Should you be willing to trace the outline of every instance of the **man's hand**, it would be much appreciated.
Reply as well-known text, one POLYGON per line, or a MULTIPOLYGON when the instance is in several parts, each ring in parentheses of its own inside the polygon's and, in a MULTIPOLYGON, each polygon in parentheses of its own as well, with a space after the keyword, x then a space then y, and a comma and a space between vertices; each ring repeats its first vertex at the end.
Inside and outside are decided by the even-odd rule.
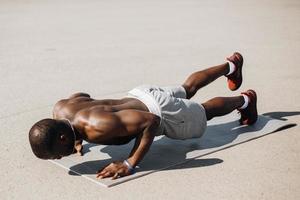
POLYGON ((97 178, 101 178, 112 177, 112 179, 116 179, 119 177, 130 175, 133 170, 132 168, 135 168, 142 159, 149 149, 153 141, 155 134, 160 123, 160 117, 148 112, 132 110, 123 110, 118 112, 118 115, 123 123, 123 126, 128 127, 128 129, 132 129, 132 124, 136 124, 137 127, 135 128, 137 132, 140 132, 136 138, 135 144, 128 158, 125 163, 123 162, 117 161, 110 164, 97 172, 97 178))
POLYGON ((121 161, 116 161, 110 164, 98 171, 97 170, 97 174, 96 178, 101 178, 99 179, 110 177, 112 177, 112 180, 117 179, 117 178, 130 175, 130 172, 126 164, 125 164, 121 161))
POLYGON ((83 154, 82 150, 83 152, 82 140, 76 140, 75 142, 74 151, 73 149, 73 154, 75 154, 75 153, 80 156, 84 155, 83 154))

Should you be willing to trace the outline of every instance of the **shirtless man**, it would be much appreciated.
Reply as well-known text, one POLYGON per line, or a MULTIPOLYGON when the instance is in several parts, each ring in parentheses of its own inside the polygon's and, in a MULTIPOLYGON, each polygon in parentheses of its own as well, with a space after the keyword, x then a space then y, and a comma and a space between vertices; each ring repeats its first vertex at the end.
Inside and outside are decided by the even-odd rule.
POLYGON ((229 89, 233 91, 238 89, 242 83, 242 74, 243 58, 241 54, 236 52, 232 56, 228 57, 225 63, 191 74, 181 86, 169 87, 160 87, 152 85, 145 85, 137 87, 130 91, 126 97, 121 99, 110 99, 98 100, 91 98, 89 94, 83 93, 78 93, 74 94, 67 99, 62 99, 55 104, 53 112, 53 119, 44 119, 34 124, 29 133, 29 139, 33 152, 38 158, 45 159, 56 159, 76 153, 81 154, 82 150, 82 140, 93 143, 108 145, 117 145, 126 144, 135 138, 135 143, 127 159, 123 161, 117 161, 113 162, 97 172, 97 178, 102 178, 111 177, 114 179, 132 174, 135 168, 142 159, 149 149, 155 136, 162 135, 175 139, 182 139, 198 138, 202 136, 206 128, 207 121, 217 116, 222 116, 238 109, 241 114, 240 123, 244 125, 250 125, 255 123, 257 119, 256 98, 256 92, 250 89, 239 96, 231 97, 216 97, 202 104, 199 104, 190 100, 200 88, 205 86, 221 76, 226 76, 229 89))

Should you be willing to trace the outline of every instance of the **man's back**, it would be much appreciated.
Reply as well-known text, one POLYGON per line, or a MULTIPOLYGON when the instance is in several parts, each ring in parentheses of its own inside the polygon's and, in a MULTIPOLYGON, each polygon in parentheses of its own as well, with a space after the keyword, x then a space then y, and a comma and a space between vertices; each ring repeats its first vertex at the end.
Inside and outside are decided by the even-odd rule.
POLYGON ((143 103, 138 100, 133 98, 113 99, 95 100, 85 93, 75 93, 67 99, 62 99, 55 104, 53 111, 53 119, 67 119, 72 122, 73 125, 80 134, 84 140, 95 143, 108 144, 123 144, 127 143, 135 137, 140 131, 138 127, 141 120, 134 118, 134 115, 130 114, 130 110, 138 110, 148 112, 147 108, 143 103), (131 124, 135 124, 134 128, 130 128, 131 124))

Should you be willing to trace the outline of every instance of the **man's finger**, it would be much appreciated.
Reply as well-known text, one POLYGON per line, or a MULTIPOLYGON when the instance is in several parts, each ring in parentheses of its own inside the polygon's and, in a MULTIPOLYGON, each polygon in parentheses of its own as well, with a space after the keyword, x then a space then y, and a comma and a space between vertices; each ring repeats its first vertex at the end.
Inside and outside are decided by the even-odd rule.
POLYGON ((118 172, 117 173, 116 172, 112 178, 112 180, 114 180, 118 178, 120 176, 118 172))
POLYGON ((99 179, 105 178, 111 176, 111 172, 107 171, 105 171, 100 173, 95 177, 97 178, 101 178, 99 179))
POLYGON ((99 172, 96 176, 96 178, 98 178, 102 177, 102 174, 100 173, 99 172))
POLYGON ((127 175, 124 169, 120 169, 121 170, 118 170, 117 174, 116 172, 112 179, 113 180, 124 176, 128 176, 127 175))
POLYGON ((102 177, 103 178, 111 177, 112 175, 112 173, 110 172, 105 173, 102 177))
POLYGON ((97 173, 97 177, 102 176, 108 172, 105 170, 102 171, 97 173))
POLYGON ((102 178, 104 177, 99 175, 95 178, 103 179, 102 178))

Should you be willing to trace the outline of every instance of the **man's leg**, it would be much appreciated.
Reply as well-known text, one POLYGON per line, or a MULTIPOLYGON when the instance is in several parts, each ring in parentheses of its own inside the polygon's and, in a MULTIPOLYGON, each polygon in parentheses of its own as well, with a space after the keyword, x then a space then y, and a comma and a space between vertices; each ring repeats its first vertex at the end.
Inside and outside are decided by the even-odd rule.
POLYGON ((182 86, 185 88, 186 92, 187 99, 189 99, 194 96, 197 91, 201 88, 205 86, 222 76, 227 76, 228 80, 228 86, 230 90, 237 90, 240 86, 242 82, 242 72, 243 58, 241 54, 236 52, 233 55, 226 59, 229 61, 225 63, 217 66, 211 67, 207 69, 200 71, 194 73, 189 76, 182 86))
POLYGON ((187 95, 187 99, 189 99, 193 97, 199 89, 207 85, 212 82, 218 78, 227 74, 228 74, 229 70, 229 66, 228 62, 217 66, 211 67, 207 69, 200 71, 194 73, 189 76, 182 86, 185 88, 187 95))
POLYGON ((217 116, 222 116, 230 113, 236 109, 242 107, 245 102, 244 98, 241 94, 241 96, 229 97, 216 97, 202 104, 205 109, 206 113, 207 120, 211 120, 213 118, 217 116))
POLYGON ((255 123, 256 121, 258 116, 257 111, 257 99, 256 92, 252 90, 248 90, 248 91, 242 93, 242 95, 233 97, 217 97, 210 100, 202 104, 205 109, 206 113, 207 120, 211 120, 213 118, 217 116, 222 116, 228 114, 234 110, 237 109, 240 111, 241 115, 240 123, 246 125, 250 125, 255 123))

